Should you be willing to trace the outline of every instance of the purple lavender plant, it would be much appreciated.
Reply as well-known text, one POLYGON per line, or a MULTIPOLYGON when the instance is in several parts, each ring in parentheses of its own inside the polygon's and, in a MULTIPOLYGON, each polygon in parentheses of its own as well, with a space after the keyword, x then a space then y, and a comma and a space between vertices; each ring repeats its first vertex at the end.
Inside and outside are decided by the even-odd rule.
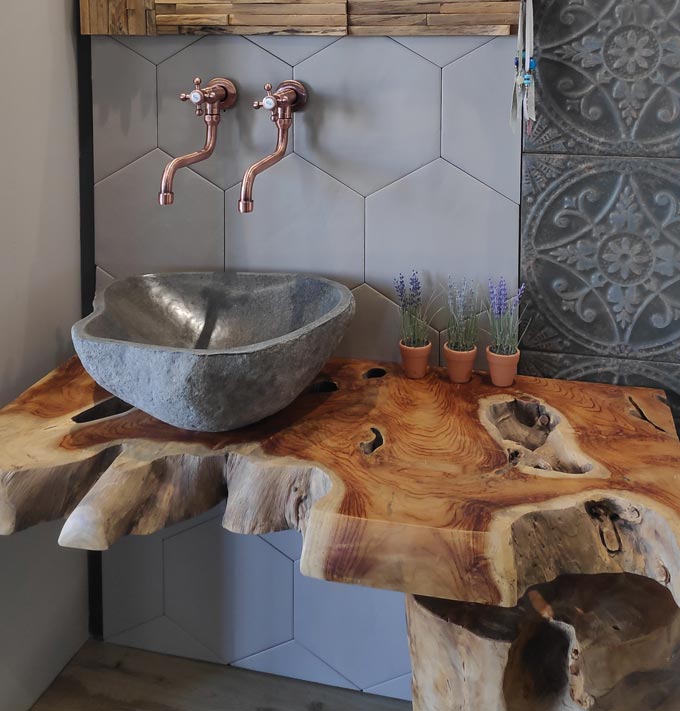
POLYGON ((477 322, 479 307, 477 286, 471 284, 464 280, 460 283, 456 283, 449 275, 448 294, 448 301, 449 317, 447 333, 447 344, 450 349, 457 351, 469 351, 475 347, 477 336, 477 322))
POLYGON ((521 338, 519 330, 523 317, 524 311, 520 309, 521 299, 525 290, 525 284, 522 284, 514 296, 509 297, 506 279, 501 278, 497 285, 490 279, 488 284, 489 294, 487 309, 490 327, 490 332, 492 340, 491 347, 491 352, 502 355, 512 355, 517 352, 521 338))
POLYGON ((427 331, 427 323, 423 312, 422 285, 417 271, 413 270, 406 285, 405 276, 401 273, 394 280, 394 287, 398 298, 402 316, 402 340, 405 345, 411 347, 422 347, 428 344, 427 331))

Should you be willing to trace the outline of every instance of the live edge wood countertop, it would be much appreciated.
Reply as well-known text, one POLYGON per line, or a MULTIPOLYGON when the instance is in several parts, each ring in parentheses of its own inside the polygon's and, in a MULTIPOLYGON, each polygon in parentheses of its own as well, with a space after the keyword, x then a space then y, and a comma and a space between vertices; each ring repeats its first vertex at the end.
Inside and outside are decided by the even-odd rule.
POLYGON ((315 577, 458 600, 512 607, 529 587, 566 573, 633 572, 662 582, 679 600, 680 447, 663 393, 653 390, 520 377, 511 389, 495 389, 482 373, 465 385, 451 385, 443 369, 433 369, 424 380, 407 380, 397 364, 349 360, 331 360, 314 385, 286 410, 254 426, 227 433, 209 434, 178 430, 134 409, 116 414, 118 404, 87 375, 74 357, 0 411, 0 532, 7 534, 41 522, 68 516, 59 540, 63 546, 104 550, 125 534, 146 534, 198 514, 226 499, 224 527, 238 533, 261 533, 297 527, 304 535, 302 572, 315 577))

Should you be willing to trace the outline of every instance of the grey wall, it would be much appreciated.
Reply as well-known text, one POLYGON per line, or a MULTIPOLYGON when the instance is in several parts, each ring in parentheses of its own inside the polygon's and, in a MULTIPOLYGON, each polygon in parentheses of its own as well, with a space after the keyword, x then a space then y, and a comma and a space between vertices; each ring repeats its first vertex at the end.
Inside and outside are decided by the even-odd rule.
POLYGON ((525 342, 522 366, 525 372, 550 376, 665 387, 680 418, 680 104, 680 10, 677 4, 645 1, 609 3, 592 0, 566 4, 561 0, 542 0, 536 4, 537 16, 539 121, 525 143, 522 209, 522 271, 528 285, 532 323, 525 342))
MULTIPOLYGON (((391 288, 396 273, 416 268, 430 285, 445 283, 448 274, 482 280, 504 274, 515 284, 518 268, 519 137, 511 133, 508 122, 515 41, 511 38, 376 38, 210 37, 206 38, 100 39, 94 40, 94 92, 96 179, 96 251, 100 284, 113 276, 158 270, 203 269, 292 270, 326 275, 348 284, 357 298, 357 316, 339 351, 342 355, 398 359, 399 314, 391 288), (174 207, 156 206, 160 175, 167 160, 202 146, 204 125, 177 97, 197 76, 234 78, 242 96, 237 108, 224 115, 215 157, 178 176, 174 207), (243 217, 236 212, 240 179, 247 166, 272 150, 276 136, 267 115, 249 108, 266 81, 275 84, 291 76, 309 85, 309 109, 295 117, 294 151, 255 182, 255 213, 243 217)), ((293 533, 244 538, 223 532, 215 514, 144 539, 126 539, 105 555, 105 634, 112 641, 408 698, 410 670, 401 595, 309 580, 299 574, 300 537, 293 533)), ((438 345, 445 320, 441 313, 434 321, 431 339, 438 345)))
MULTIPOLYGON (((0 83, 4 93, 0 111, 0 308, 0 407, 71 353, 69 327, 80 315, 77 95, 72 0, 38 0, 30 3, 4 4, 0 26, 0 83), (31 110, 25 96, 26 86, 39 93, 44 111, 31 110), (16 28, 30 28, 30 33, 18 32, 16 28)), ((20 711, 28 709, 87 637, 87 587, 85 554, 57 549, 56 541, 60 524, 39 527, 0 541, 0 711, 20 711)))

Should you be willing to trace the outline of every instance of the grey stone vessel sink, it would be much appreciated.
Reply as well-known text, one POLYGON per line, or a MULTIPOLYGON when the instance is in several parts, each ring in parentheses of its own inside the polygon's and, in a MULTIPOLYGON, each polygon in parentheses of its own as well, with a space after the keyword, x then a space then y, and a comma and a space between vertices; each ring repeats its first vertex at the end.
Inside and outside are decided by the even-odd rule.
POLYGON ((286 407, 311 383, 340 341, 354 313, 354 297, 346 287, 328 280, 298 274, 221 273, 182 273, 136 276, 115 281, 95 297, 93 314, 73 325, 72 335, 75 348, 86 370, 103 388, 154 417, 181 428, 204 431, 225 431, 254 423, 286 407))

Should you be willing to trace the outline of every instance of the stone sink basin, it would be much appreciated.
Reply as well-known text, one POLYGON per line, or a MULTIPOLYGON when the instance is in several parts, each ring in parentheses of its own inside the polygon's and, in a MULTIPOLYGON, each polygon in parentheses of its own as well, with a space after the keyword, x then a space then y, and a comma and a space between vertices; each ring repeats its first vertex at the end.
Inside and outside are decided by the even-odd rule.
POLYGON ((181 428, 204 431, 225 431, 254 423, 286 407, 311 383, 340 341, 354 313, 354 299, 348 288, 326 279, 294 274, 238 273, 159 273, 116 280, 95 297, 93 314, 73 325, 72 335, 75 348, 86 370, 103 388, 154 417, 181 428))

